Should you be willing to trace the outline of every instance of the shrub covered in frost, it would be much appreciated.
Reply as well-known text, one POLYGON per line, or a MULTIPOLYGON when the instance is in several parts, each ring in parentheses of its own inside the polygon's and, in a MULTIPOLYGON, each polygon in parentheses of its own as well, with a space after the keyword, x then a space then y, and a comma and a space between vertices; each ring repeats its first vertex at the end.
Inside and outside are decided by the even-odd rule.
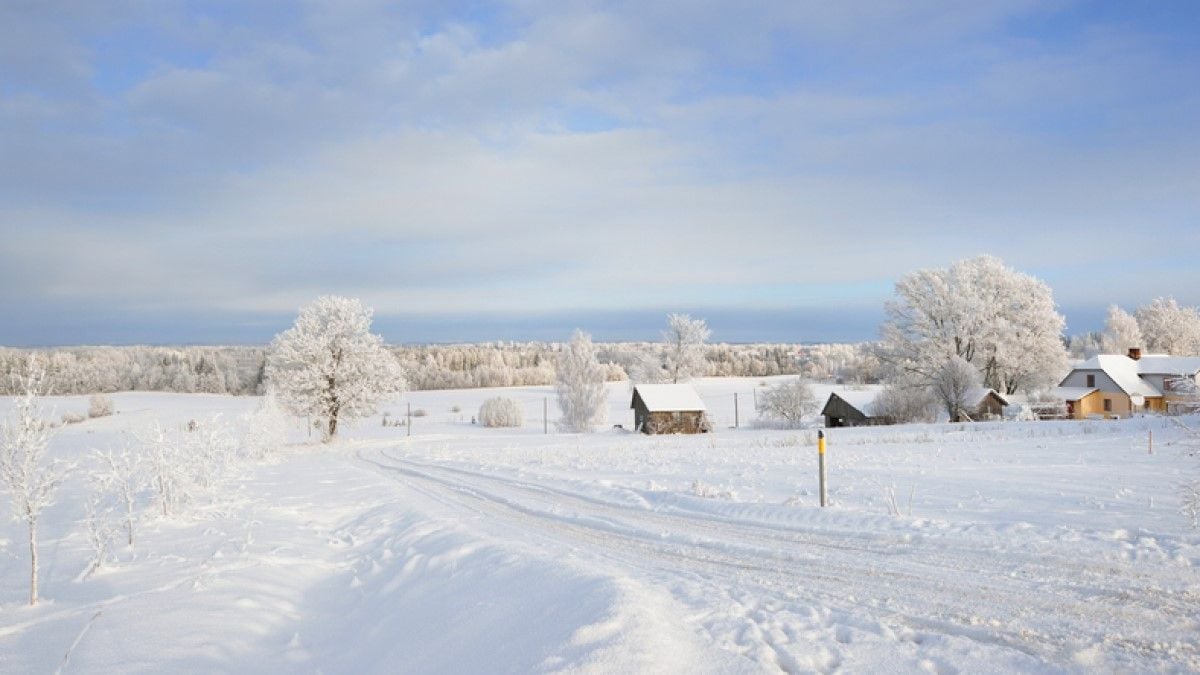
POLYGON ((485 400, 479 411, 479 420, 482 425, 488 427, 519 427, 523 425, 523 411, 520 405, 513 399, 502 397, 496 397, 485 400))
POLYGON ((113 415, 115 407, 111 397, 103 394, 97 394, 90 397, 89 401, 88 418, 95 418, 113 415))

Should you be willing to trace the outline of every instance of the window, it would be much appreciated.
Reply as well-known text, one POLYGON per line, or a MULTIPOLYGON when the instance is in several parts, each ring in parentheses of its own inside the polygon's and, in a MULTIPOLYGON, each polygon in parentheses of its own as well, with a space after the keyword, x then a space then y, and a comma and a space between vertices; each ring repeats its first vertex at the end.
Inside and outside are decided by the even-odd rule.
POLYGON ((1095 387, 1095 374, 1087 374, 1086 377, 1086 385, 1089 389, 1095 387))
POLYGON ((1105 398, 1103 402, 1103 408, 1105 412, 1112 412, 1112 399, 1105 398))

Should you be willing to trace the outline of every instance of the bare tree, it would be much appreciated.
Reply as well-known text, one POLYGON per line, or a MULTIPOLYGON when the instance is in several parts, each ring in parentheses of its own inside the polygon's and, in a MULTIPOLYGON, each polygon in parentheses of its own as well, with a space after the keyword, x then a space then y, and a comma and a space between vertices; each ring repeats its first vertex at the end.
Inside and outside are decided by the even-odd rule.
POLYGON ((814 393, 806 381, 800 377, 777 385, 768 389, 759 396, 757 410, 765 418, 778 421, 788 428, 798 428, 803 422, 803 418, 810 415, 816 411, 817 402, 814 393))
POLYGON ((143 463, 136 453, 132 451, 127 443, 123 443, 116 449, 110 449, 93 451, 93 458, 98 465, 93 474, 93 479, 102 491, 112 495, 119 504, 122 511, 122 520, 128 546, 133 546, 136 521, 136 510, 138 495, 149 485, 143 463))
POLYGON ((932 384, 932 391, 949 415, 951 422, 959 421, 970 408, 969 395, 980 387, 980 376, 974 366, 961 357, 955 356, 948 360, 939 371, 932 384))
POLYGON ((17 400, 13 410, 3 426, 3 440, 0 446, 0 475, 17 514, 27 524, 30 555, 30 606, 38 603, 38 521, 43 510, 54 502, 57 489, 72 468, 70 464, 49 458, 47 454, 53 432, 52 428, 39 414, 39 397, 45 378, 45 372, 36 358, 30 358, 26 372, 18 386, 23 393, 17 400))

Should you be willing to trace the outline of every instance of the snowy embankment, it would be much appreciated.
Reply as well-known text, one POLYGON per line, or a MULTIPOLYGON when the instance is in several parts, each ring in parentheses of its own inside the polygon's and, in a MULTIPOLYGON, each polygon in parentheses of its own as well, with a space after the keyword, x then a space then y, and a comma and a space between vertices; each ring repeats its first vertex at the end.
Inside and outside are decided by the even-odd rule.
MULTIPOLYGON (((347 439, 332 447, 293 446, 267 464, 244 469, 211 500, 174 519, 145 518, 133 549, 121 547, 102 571, 82 579, 90 554, 81 525, 83 481, 77 475, 44 519, 43 605, 23 607, 25 573, 21 531, 15 522, 0 530, 0 669, 9 672, 151 670, 498 672, 565 669, 623 671, 1186 670, 1199 669, 1200 537, 1179 512, 1173 484, 1200 471, 1200 460, 1184 451, 1184 432, 1171 420, 911 426, 830 431, 831 509, 817 509, 813 432, 733 429, 732 392, 740 392, 740 422, 746 424, 757 380, 710 380, 698 386, 720 429, 707 436, 651 438, 612 429, 588 435, 543 434, 541 410, 549 388, 412 393, 413 436, 375 417, 347 430, 347 439), (525 403, 525 427, 487 430, 469 422, 481 401, 500 392, 525 403)), ((116 396, 118 416, 65 427, 54 448, 64 457, 115 442, 121 431, 157 419, 168 425, 250 410, 255 401, 225 397, 132 394, 116 396)), ((612 385, 610 422, 628 425, 624 386, 612 385)), ((84 404, 64 398, 58 412, 84 404)), ((392 419, 406 411, 403 404, 389 407, 392 419)))

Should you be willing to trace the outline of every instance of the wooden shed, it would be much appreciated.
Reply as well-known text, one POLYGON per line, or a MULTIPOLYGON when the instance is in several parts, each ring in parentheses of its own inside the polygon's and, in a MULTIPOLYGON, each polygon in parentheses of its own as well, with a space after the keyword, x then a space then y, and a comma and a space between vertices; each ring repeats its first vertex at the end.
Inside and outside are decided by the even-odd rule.
POLYGON ((686 384, 643 384, 635 386, 631 403, 635 416, 635 429, 647 434, 684 434, 705 433, 710 431, 704 404, 693 388, 686 384))
POLYGON ((877 416, 870 414, 871 406, 877 394, 875 390, 855 390, 851 391, 832 392, 821 412, 824 419, 824 425, 828 428, 838 427, 871 426, 893 424, 894 420, 886 416, 877 416))
POLYGON ((967 395, 968 409, 960 419, 954 421, 977 421, 997 419, 1003 418, 1004 408, 1010 404, 1006 399, 993 389, 982 387, 970 391, 967 395))

